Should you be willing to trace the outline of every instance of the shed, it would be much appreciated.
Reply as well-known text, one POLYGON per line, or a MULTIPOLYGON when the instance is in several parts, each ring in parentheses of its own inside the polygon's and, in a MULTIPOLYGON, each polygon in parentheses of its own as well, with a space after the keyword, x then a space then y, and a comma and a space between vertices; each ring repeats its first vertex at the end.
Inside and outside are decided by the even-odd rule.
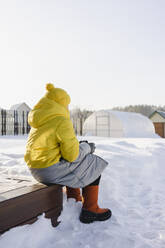
POLYGON ((165 138, 165 112, 161 111, 154 111, 149 117, 150 119, 153 123, 155 128, 155 132, 160 136, 164 138, 165 138))
POLYGON ((109 110, 101 110, 95 112, 86 119, 83 126, 83 135, 99 136, 108 137, 154 137, 155 133, 154 126, 151 120, 143 115, 138 113, 128 112, 115 111, 109 110))
POLYGON ((10 110, 24 111, 30 112, 29 111, 31 110, 29 106, 25 103, 24 102, 22 103, 16 104, 11 106, 10 110))

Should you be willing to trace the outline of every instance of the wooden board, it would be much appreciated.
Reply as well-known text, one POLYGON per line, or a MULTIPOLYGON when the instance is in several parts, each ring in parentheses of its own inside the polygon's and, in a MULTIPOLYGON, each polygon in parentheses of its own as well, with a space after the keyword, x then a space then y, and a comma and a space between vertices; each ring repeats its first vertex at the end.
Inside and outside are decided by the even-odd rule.
POLYGON ((33 178, 29 176, 30 177, 23 176, 19 177, 21 176, 11 176, 3 174, 1 174, 0 177, 0 196, 3 193, 8 191, 11 190, 19 188, 26 186, 28 186, 33 185, 37 183, 37 181, 33 179, 33 178))
POLYGON ((17 188, 10 190, 6 190, 0 193, 0 233, 5 231, 12 227, 20 225, 24 223, 29 223, 34 221, 31 220, 36 220, 38 215, 45 213, 46 218, 51 218, 52 225, 55 226, 58 224, 57 219, 60 214, 62 210, 63 197, 62 188, 60 185, 56 185, 48 186, 42 184, 36 183, 38 184, 34 184, 27 186, 23 186, 23 184, 17 185, 17 188))

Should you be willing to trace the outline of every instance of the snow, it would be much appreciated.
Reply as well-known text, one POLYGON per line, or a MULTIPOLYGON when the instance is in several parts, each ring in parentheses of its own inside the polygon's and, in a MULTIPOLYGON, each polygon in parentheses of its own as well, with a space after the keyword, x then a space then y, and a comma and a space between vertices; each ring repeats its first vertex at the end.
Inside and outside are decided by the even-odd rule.
MULTIPOLYGON (((102 157, 108 161, 109 165, 105 170, 102 175, 100 186, 99 203, 100 207, 109 207, 113 214, 112 218, 104 222, 97 222, 90 224, 81 224, 78 218, 81 208, 81 202, 77 203, 73 200, 66 201, 66 196, 64 193, 64 208, 60 217, 61 223, 57 228, 52 227, 49 219, 44 218, 44 215, 40 216, 37 222, 31 225, 27 225, 13 228, 0 236, 0 247, 13 248, 11 247, 20 248, 55 248, 94 248, 92 247, 101 248, 109 247, 118 248, 161 248, 165 247, 165 185, 164 181, 165 175, 164 165, 165 157, 165 139, 157 138, 118 138, 88 137, 88 140, 96 142, 96 154, 102 157)), ((2 183, 4 176, 8 175, 13 176, 22 176, 27 178, 31 178, 29 171, 23 159, 23 155, 25 150, 26 136, 11 137, 0 137, 0 177, 2 183)), ((79 139, 84 139, 84 137, 79 137, 79 139)))

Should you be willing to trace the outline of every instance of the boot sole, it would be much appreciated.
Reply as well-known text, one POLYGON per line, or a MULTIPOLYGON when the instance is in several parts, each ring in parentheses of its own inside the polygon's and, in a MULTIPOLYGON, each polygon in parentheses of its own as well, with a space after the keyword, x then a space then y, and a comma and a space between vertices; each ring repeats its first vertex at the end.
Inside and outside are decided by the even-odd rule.
POLYGON ((81 212, 79 220, 83 223, 88 224, 93 223, 95 221, 104 221, 109 219, 112 215, 112 214, 111 210, 109 210, 106 212, 102 214, 99 214, 84 210, 81 211, 83 212, 81 212))

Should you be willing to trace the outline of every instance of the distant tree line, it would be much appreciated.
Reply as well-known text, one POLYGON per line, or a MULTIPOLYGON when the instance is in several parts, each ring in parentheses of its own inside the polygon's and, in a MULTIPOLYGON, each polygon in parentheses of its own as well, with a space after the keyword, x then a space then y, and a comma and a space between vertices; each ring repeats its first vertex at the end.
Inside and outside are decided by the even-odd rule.
POLYGON ((164 111, 165 113, 165 105, 163 106, 147 105, 128 105, 130 106, 122 107, 115 107, 111 109, 114 110, 126 112, 133 112, 140 113, 148 117, 155 111, 157 110, 162 111, 164 111))

